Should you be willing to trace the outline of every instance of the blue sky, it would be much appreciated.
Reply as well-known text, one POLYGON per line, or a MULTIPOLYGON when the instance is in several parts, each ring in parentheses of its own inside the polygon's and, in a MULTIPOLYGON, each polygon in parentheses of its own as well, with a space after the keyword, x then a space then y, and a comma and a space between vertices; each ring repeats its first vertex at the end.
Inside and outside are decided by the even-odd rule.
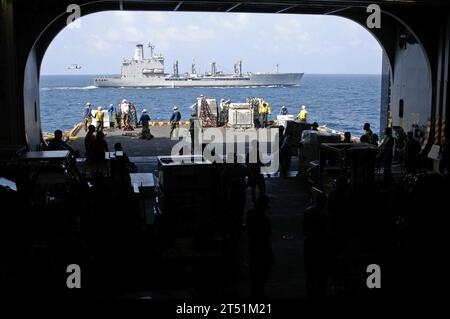
POLYGON ((121 59, 133 56, 134 48, 137 43, 153 43, 156 47, 156 52, 165 55, 166 72, 171 72, 173 62, 178 59, 180 73, 189 70, 194 57, 198 68, 202 72, 209 70, 210 62, 216 61, 219 70, 232 71, 234 62, 243 59, 243 70, 255 72, 274 71, 279 63, 279 72, 300 72, 322 74, 380 74, 382 50, 378 43, 371 34, 358 24, 340 17, 311 15, 265 14, 158 12, 114 12, 93 13, 80 19, 80 28, 66 28, 59 33, 46 52, 40 74, 120 74, 121 59), (82 70, 68 70, 70 64, 81 64, 82 70))

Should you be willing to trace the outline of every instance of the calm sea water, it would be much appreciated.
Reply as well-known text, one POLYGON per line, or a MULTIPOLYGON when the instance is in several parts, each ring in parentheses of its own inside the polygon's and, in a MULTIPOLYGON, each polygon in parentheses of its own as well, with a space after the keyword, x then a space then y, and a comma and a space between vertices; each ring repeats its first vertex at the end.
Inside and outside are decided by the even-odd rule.
POLYGON ((219 100, 223 98, 236 102, 245 102, 246 98, 255 96, 265 99, 270 103, 272 110, 271 118, 276 118, 282 105, 287 105, 290 114, 298 114, 300 104, 305 104, 308 108, 310 121, 316 121, 321 125, 326 124, 328 127, 342 131, 349 131, 356 136, 360 136, 363 122, 370 122, 375 132, 379 132, 380 94, 381 79, 379 75, 311 75, 305 74, 299 87, 251 87, 229 88, 98 88, 93 85, 94 75, 42 76, 40 81, 41 99, 41 113, 42 127, 44 131, 53 131, 57 129, 69 129, 82 120, 83 109, 86 102, 91 102, 95 107, 100 106, 107 107, 111 103, 117 104, 124 98, 134 102, 139 112, 145 107, 154 121, 167 121, 172 113, 171 107, 176 104, 181 111, 183 120, 188 120, 191 113, 190 107, 200 94, 219 100))

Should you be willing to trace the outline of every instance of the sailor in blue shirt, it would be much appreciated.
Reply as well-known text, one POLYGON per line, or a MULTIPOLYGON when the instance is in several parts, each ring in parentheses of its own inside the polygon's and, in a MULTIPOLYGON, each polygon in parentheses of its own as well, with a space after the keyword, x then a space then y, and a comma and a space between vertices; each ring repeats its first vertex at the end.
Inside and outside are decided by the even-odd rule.
POLYGON ((149 123, 151 119, 149 115, 147 113, 146 109, 143 109, 142 114, 139 120, 138 125, 142 124, 142 127, 141 138, 145 139, 149 139, 153 138, 152 134, 150 132, 149 123))
POLYGON ((288 115, 289 113, 287 107, 283 105, 281 108, 280 113, 280 115, 288 115))
POLYGON ((146 109, 143 109, 142 114, 138 123, 138 125, 142 124, 143 127, 148 127, 148 125, 151 119, 150 117, 147 113, 146 109))
POLYGON ((112 122, 112 127, 116 128, 118 127, 118 123, 117 110, 114 104, 110 104, 108 110, 110 121, 111 124, 112 122))
POLYGON ((88 128, 91 123, 92 119, 91 107, 91 103, 89 102, 87 102, 85 106, 83 115, 84 119, 84 126, 86 133, 88 129, 88 128))
POLYGON ((170 136, 171 138, 174 130, 179 127, 179 122, 181 119, 181 114, 178 110, 177 106, 174 106, 173 108, 173 112, 169 121, 171 126, 170 136))

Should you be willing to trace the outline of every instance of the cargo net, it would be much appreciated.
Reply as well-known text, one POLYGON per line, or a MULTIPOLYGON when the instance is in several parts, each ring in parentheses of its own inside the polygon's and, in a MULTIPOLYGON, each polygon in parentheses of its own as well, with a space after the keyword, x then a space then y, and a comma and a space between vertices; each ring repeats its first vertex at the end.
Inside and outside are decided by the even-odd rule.
POLYGON ((216 127, 217 125, 217 116, 212 112, 209 104, 208 103, 206 98, 202 98, 201 100, 200 107, 198 114, 200 119, 202 123, 202 127, 216 127))
POLYGON ((129 111, 127 119, 121 124, 123 125, 122 129, 125 131, 133 131, 137 126, 138 121, 137 120, 137 112, 134 103, 129 103, 128 101, 129 107, 129 111))
POLYGON ((262 99, 258 97, 250 97, 252 98, 248 98, 247 101, 250 105, 253 110, 253 119, 255 127, 257 127, 257 128, 261 127, 259 116, 259 107, 262 102, 262 99))

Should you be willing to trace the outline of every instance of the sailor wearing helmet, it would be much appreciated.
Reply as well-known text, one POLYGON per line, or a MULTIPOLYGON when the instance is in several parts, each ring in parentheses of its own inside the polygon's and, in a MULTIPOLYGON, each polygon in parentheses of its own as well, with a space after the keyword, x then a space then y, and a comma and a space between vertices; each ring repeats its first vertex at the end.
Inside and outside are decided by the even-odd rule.
POLYGON ((287 107, 283 105, 281 108, 280 113, 280 115, 288 115, 289 113, 287 107))
POLYGON ((127 126, 128 124, 128 118, 130 109, 129 102, 125 99, 123 99, 120 105, 121 121, 121 128, 123 128, 127 126))
POLYGON ((104 127, 104 115, 103 108, 100 106, 99 106, 95 115, 96 123, 97 123, 97 127, 96 128, 97 132, 102 131, 104 127))
POLYGON ((149 123, 151 119, 149 115, 148 116, 147 111, 148 110, 144 109, 142 110, 142 114, 138 123, 138 125, 142 124, 141 138, 144 139, 149 139, 153 138, 153 137, 150 132, 149 123))
POLYGON ((181 119, 181 114, 177 106, 173 106, 173 112, 171 116, 169 121, 171 126, 170 137, 171 138, 173 133, 175 129, 179 127, 179 122, 181 119))
POLYGON ((86 133, 88 129, 88 128, 91 123, 92 119, 91 107, 91 103, 89 102, 88 101, 85 105, 83 116, 84 118, 84 126, 86 133))

